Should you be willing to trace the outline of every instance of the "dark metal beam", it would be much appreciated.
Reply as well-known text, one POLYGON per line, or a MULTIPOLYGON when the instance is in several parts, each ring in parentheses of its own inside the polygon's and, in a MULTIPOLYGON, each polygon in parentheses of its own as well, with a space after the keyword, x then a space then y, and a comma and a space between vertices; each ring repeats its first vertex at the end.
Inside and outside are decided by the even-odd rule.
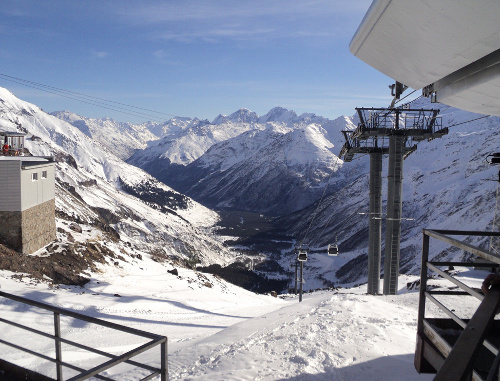
POLYGON ((485 338, 487 332, 493 320, 500 303, 500 289, 492 289, 485 297, 483 301, 458 339, 444 363, 439 370, 434 380, 437 381, 452 381, 463 380, 472 373, 472 366, 485 338))

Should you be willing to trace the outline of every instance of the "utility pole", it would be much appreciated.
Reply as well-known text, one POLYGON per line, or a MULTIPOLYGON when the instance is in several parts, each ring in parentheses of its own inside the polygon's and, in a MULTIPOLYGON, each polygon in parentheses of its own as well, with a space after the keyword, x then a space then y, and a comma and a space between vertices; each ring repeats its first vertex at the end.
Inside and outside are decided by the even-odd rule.
POLYGON ((299 298, 299 302, 303 301, 302 300, 303 290, 303 261, 301 261, 300 264, 300 285, 299 298))
MULTIPOLYGON (((304 247, 300 243, 295 249, 296 255, 297 253, 296 263, 300 263, 300 273, 299 278, 298 280, 300 284, 299 289, 299 302, 303 301, 302 300, 303 290, 303 285, 304 281, 303 276, 303 270, 304 262, 307 261, 309 248, 308 247, 304 247)), ((297 282, 297 278, 296 276, 296 280, 297 282)))
POLYGON ((295 263, 295 283, 294 294, 297 295, 298 285, 297 286, 298 280, 298 260, 296 260, 295 263))

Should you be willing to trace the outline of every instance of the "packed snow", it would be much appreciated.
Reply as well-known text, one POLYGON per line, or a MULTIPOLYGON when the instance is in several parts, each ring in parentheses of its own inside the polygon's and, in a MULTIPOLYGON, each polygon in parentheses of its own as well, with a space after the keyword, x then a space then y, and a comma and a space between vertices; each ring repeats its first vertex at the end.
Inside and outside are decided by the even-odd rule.
MULTIPOLYGON (((398 296, 367 295, 365 286, 304 294, 302 303, 295 294, 278 297, 251 293, 206 274, 180 268, 177 276, 165 271, 164 267, 149 260, 143 266, 125 265, 119 269, 105 266, 85 287, 54 287, 49 284, 11 278, 11 272, 0 271, 1 291, 40 301, 119 324, 168 337, 169 380, 178 380, 431 380, 433 375, 419 375, 413 367, 417 319, 418 292, 406 290, 406 283, 413 281, 418 277, 401 276, 398 296)), ((62 337, 120 355, 140 344, 135 340, 86 323, 63 319, 62 337)), ((53 329, 53 315, 0 297, 2 317, 48 332, 53 329)), ((0 344, 0 357, 45 374, 54 376, 55 366, 0 344)), ((65 345, 62 358, 71 364, 84 367, 96 366, 101 359, 65 345)), ((39 353, 53 353, 53 342, 40 342, 28 333, 10 327, 6 339, 15 334, 16 342, 33 343, 39 353)), ((147 375, 146 371, 130 366, 118 366, 102 374, 120 380, 135 380, 147 375)), ((486 272, 469 270, 462 274, 462 280, 474 287, 478 287, 486 272)), ((159 366, 159 353, 152 351, 139 356, 140 360, 152 366, 159 366)), ((69 377, 73 372, 65 369, 65 376, 69 377)), ((473 302, 469 302, 472 311, 476 306, 473 302)))

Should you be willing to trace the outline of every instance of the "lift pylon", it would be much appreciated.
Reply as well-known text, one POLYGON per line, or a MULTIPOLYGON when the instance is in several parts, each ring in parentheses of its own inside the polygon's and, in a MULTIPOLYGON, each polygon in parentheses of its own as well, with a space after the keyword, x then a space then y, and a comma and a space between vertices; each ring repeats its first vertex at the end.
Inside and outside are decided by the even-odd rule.
POLYGON ((441 120, 438 116, 439 110, 396 108, 385 109, 379 108, 356 108, 360 122, 354 131, 343 131, 345 141, 339 156, 346 162, 352 161, 356 154, 370 154, 370 212, 371 216, 370 220, 368 258, 368 292, 372 294, 379 294, 381 230, 380 219, 373 217, 381 210, 381 182, 382 156, 389 154, 388 195, 385 246, 386 246, 384 268, 384 294, 396 294, 399 271, 400 241, 400 230, 402 202, 402 188, 403 160, 416 150, 418 142, 439 138, 448 133, 448 128, 442 128, 441 120))

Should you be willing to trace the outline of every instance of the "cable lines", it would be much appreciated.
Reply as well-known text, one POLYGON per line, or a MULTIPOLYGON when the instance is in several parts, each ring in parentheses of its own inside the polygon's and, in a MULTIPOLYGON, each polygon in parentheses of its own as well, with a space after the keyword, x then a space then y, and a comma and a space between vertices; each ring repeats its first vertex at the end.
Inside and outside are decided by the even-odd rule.
POLYGON ((447 127, 449 128, 464 124, 472 122, 478 120, 486 118, 492 116, 490 115, 485 115, 477 118, 462 122, 458 123, 448 126, 447 127))
POLYGON ((15 77, 4 74, 0 74, 0 78, 5 80, 52 94, 95 106, 142 118, 147 118, 152 121, 156 122, 160 122, 158 119, 160 115, 175 117, 176 115, 166 113, 149 109, 118 102, 102 98, 91 96, 76 92, 55 87, 15 77))
POLYGON ((309 225, 304 236, 302 240, 300 241, 299 246, 301 246, 304 241, 305 240, 314 221, 314 220, 319 208, 321 205, 327 189, 329 185, 329 182, 333 173, 333 171, 332 171, 329 176, 328 179, 327 184, 324 189, 322 195, 314 212, 309 225))

